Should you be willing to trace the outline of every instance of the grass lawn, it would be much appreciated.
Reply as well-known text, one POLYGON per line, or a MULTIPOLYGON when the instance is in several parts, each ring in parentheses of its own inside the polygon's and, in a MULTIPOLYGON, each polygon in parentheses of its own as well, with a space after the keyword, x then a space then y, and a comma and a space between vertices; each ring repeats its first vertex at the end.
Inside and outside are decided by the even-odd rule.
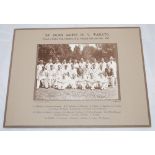
POLYGON ((78 89, 71 89, 59 90, 52 88, 47 89, 43 88, 40 88, 35 91, 35 100, 96 100, 113 99, 119 99, 118 91, 118 87, 117 86, 113 88, 110 87, 104 90, 97 89, 93 90, 88 89, 84 90, 78 89))

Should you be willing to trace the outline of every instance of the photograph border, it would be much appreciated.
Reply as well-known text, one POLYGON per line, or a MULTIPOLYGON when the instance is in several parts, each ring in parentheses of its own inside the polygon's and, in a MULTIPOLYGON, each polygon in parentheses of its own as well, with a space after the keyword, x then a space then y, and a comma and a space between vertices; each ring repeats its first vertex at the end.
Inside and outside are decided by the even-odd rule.
POLYGON ((13 33, 12 46, 10 62, 9 73, 8 79, 7 92, 6 99, 5 110, 4 115, 3 128, 133 128, 133 127, 135 128, 148 127, 146 128, 151 127, 151 118, 150 107, 149 103, 148 90, 147 83, 145 66, 144 55, 142 40, 142 36, 141 29, 140 27, 129 27, 130 26, 126 27, 76 27, 58 28, 15 28, 13 33), (60 29, 58 30, 65 29, 134 29, 136 28, 139 30, 139 34, 141 49, 141 54, 143 63, 143 67, 145 88, 147 103, 147 108, 149 123, 148 125, 56 125, 58 126, 54 125, 43 126, 39 125, 12 125, 10 126, 5 124, 6 122, 6 118, 8 102, 9 87, 10 85, 11 73, 13 58, 14 48, 15 34, 17 30, 53 30, 60 29))

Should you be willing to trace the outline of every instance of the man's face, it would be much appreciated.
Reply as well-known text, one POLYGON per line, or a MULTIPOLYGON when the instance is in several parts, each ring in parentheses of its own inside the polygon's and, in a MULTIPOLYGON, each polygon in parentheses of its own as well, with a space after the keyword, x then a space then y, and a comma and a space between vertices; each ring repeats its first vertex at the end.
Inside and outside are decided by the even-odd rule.
POLYGON ((43 64, 43 60, 42 61, 41 59, 40 64, 43 64))
POLYGON ((51 60, 50 58, 49 63, 52 63, 52 59, 51 60))
POLYGON ((110 59, 110 62, 114 61, 113 60, 112 56, 110 59))
POLYGON ((60 60, 56 59, 56 63, 60 62, 58 61, 60 60))

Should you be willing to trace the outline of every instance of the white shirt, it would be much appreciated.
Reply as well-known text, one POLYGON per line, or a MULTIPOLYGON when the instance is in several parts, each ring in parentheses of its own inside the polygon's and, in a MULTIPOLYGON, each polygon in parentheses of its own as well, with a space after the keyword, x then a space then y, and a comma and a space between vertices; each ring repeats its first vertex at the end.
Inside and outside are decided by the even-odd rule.
POLYGON ((49 72, 50 69, 51 64, 53 66, 55 64, 51 63, 47 63, 45 66, 45 67, 49 72))
POLYGON ((38 71, 37 74, 37 79, 41 80, 47 78, 48 74, 47 70, 40 70, 42 71, 38 71))
POLYGON ((91 65, 95 64, 95 68, 98 69, 99 67, 99 63, 97 62, 95 63, 94 63, 91 65))
POLYGON ((79 64, 78 63, 74 63, 74 68, 77 69, 79 68, 79 64))
POLYGON ((64 69, 65 69, 66 64, 68 68, 68 64, 66 63, 62 63, 61 65, 63 70, 64 69))
POLYGON ((45 65, 42 64, 38 64, 37 67, 37 71, 41 71, 43 66, 45 65))
POLYGON ((109 67, 113 69, 115 71, 117 71, 117 66, 115 61, 110 61, 112 62, 108 62, 109 67))
POLYGON ((57 70, 56 73, 56 79, 62 79, 63 75, 63 71, 61 70, 57 70))
POLYGON ((113 62, 108 62, 109 67, 112 68, 114 73, 114 77, 117 77, 117 65, 115 61, 111 61, 113 62))
POLYGON ((84 75, 88 76, 90 74, 91 70, 91 68, 85 68, 84 71, 84 75))
POLYGON ((71 67, 72 63, 67 63, 67 66, 68 70, 71 70, 71 67))
POLYGON ((101 61, 100 66, 102 66, 102 71, 104 71, 104 73, 107 66, 107 63, 106 62, 102 62, 101 61))
POLYGON ((71 78, 75 75, 76 77, 77 75, 77 70, 75 69, 71 69, 69 73, 71 78))
POLYGON ((68 75, 69 73, 69 69, 64 69, 63 71, 63 75, 68 75))
POLYGON ((87 65, 89 69, 93 66, 89 63, 86 63, 85 66, 87 65))
POLYGON ((84 69, 86 64, 85 62, 80 62, 79 65, 82 69, 84 69))
POLYGON ((99 73, 99 69, 97 68, 92 68, 90 71, 91 74, 93 74, 93 77, 96 78, 97 77, 99 73))
POLYGON ((61 63, 55 63, 54 65, 54 69, 58 70, 58 66, 61 66, 61 63))
POLYGON ((48 70, 48 77, 51 78, 55 78, 56 76, 56 70, 54 69, 52 70, 48 70))
POLYGON ((89 80, 89 84, 91 84, 97 81, 94 79, 96 78, 92 77, 94 78, 90 77, 89 76, 88 82, 89 80))

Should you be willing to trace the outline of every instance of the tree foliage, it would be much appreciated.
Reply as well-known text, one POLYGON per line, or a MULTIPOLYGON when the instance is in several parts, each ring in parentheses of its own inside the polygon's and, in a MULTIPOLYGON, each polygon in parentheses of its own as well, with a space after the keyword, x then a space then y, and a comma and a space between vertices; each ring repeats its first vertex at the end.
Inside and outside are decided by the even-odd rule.
POLYGON ((79 46, 76 45, 72 51, 71 46, 70 48, 69 44, 39 44, 38 47, 38 60, 42 59, 45 62, 52 58, 54 61, 57 57, 62 63, 62 60, 67 59, 65 60, 74 59, 80 60, 78 59, 82 58, 91 60, 93 58, 97 58, 95 59, 100 60, 101 58, 105 58, 103 59, 108 60, 110 56, 114 57, 115 59, 117 56, 117 45, 112 43, 104 43, 102 44, 95 44, 95 46, 93 46, 85 45, 82 50, 79 46))

